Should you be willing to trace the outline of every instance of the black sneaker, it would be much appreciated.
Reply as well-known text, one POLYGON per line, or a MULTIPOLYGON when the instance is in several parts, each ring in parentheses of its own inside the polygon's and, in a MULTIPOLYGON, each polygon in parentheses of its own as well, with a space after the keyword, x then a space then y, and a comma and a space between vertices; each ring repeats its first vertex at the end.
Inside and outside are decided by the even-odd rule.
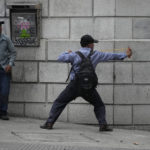
POLYGON ((49 130, 53 129, 53 124, 51 123, 46 122, 45 124, 40 126, 40 128, 45 129, 49 129, 49 130))
POLYGON ((109 132, 113 131, 113 129, 108 127, 108 125, 100 125, 99 131, 102 132, 108 131, 109 132))

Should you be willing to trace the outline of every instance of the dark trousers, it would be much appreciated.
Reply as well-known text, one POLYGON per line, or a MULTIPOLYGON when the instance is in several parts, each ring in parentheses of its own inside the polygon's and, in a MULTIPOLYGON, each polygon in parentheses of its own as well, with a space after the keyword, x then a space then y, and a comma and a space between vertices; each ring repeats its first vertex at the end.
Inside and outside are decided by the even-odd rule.
POLYGON ((97 119, 100 125, 103 124, 107 124, 105 117, 105 108, 104 103, 103 103, 101 98, 96 90, 97 89, 95 89, 88 91, 79 90, 78 83, 75 81, 71 81, 68 85, 61 93, 54 102, 52 107, 50 111, 49 117, 47 121, 47 122, 52 123, 54 124, 55 122, 58 118, 61 113, 64 109, 67 104, 76 98, 80 96, 81 97, 87 101, 94 106, 94 112, 97 119))
POLYGON ((8 100, 10 85, 10 81, 11 77, 10 73, 7 73, 3 70, 5 69, 0 68, 0 115, 5 115, 7 114, 8 104, 8 100))

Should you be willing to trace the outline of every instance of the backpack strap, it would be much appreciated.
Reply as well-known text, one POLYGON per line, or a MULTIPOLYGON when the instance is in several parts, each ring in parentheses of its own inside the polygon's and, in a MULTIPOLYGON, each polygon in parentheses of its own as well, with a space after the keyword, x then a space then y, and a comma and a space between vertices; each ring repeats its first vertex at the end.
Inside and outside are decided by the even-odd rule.
POLYGON ((75 52, 80 56, 82 60, 86 58, 80 51, 75 52))
POLYGON ((75 69, 73 69, 74 65, 73 64, 70 70, 67 78, 66 81, 67 82, 72 71, 73 70, 75 69))

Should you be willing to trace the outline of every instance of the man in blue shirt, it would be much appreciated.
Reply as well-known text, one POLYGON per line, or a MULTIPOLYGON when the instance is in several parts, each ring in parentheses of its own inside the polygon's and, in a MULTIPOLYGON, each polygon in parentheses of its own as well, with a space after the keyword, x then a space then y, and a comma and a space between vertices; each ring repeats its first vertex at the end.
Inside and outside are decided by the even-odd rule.
POLYGON ((7 114, 8 104, 8 100, 10 85, 11 73, 11 69, 14 64, 14 63, 16 56, 16 52, 14 48, 13 44, 9 38, 3 34, 2 33, 2 24, 4 24, 4 22, 2 21, 0 21, 0 119, 5 120, 9 120, 9 118, 7 114))
MULTIPOLYGON (((80 67, 81 57, 75 52, 73 52, 70 50, 66 52, 64 52, 59 56, 58 61, 63 62, 72 63, 70 64, 74 67, 73 68, 70 74, 70 82, 68 85, 57 98, 54 102, 52 107, 50 113, 49 117, 44 125, 41 126, 41 128, 46 129, 52 129, 55 122, 67 104, 73 100, 80 96, 94 106, 94 112, 100 126, 99 131, 112 131, 112 129, 107 126, 107 122, 105 118, 105 106, 103 102, 96 89, 95 88, 89 91, 82 91, 77 89, 80 89, 76 77, 75 72, 78 72, 80 67)), ((93 37, 89 35, 85 35, 81 37, 81 42, 80 40, 81 48, 78 50, 86 57, 88 57, 91 51, 93 52, 90 58, 91 61, 94 69, 95 69, 98 63, 103 61, 114 60, 122 60, 127 57, 131 58, 132 52, 130 48, 127 49, 126 53, 106 53, 94 50, 94 43, 98 43, 98 41, 94 39, 93 38, 93 37)))

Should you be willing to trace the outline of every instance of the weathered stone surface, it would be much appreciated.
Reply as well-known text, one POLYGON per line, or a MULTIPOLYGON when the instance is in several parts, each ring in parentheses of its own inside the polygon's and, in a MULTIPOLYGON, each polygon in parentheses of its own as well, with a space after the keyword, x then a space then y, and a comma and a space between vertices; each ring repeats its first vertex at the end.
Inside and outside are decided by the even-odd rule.
POLYGON ((149 116, 150 112, 150 105, 134 105, 133 108, 133 123, 136 124, 142 124, 147 125, 145 124, 150 124, 150 114, 149 116))
POLYGON ((15 48, 17 51, 17 60, 45 60, 45 55, 46 45, 45 47, 46 43, 46 40, 42 39, 40 41, 40 47, 29 47, 31 48, 23 47, 15 47, 15 48))
POLYGON ((150 14, 150 8, 149 10, 150 5, 149 0, 141 0, 143 1, 139 0, 116 0, 116 16, 149 16, 150 14))
POLYGON ((43 84, 12 84, 11 87, 10 91, 9 100, 15 102, 45 102, 45 85, 43 84))
POLYGON ((23 104, 19 103, 9 103, 8 107, 8 111, 9 115, 13 115, 14 117, 14 115, 17 116, 24 116, 24 104, 22 103, 23 104))
POLYGON ((132 39, 132 18, 124 18, 118 17, 120 18, 115 18, 115 39, 132 39))
POLYGON ((141 61, 150 61, 150 56, 149 58, 150 54, 150 50, 149 49, 150 45, 150 41, 116 41, 115 44, 115 48, 127 48, 128 46, 132 49, 133 53, 132 58, 130 59, 126 59, 126 60, 141 61))
POLYGON ((63 52, 64 52, 70 49, 70 50, 75 51, 77 51, 80 47, 80 45, 78 41, 69 41, 65 40, 67 41, 48 41, 48 60, 57 60, 59 55, 63 52))
POLYGON ((47 18, 43 19, 42 20, 42 38, 58 39, 56 38, 60 39, 65 38, 63 39, 69 38, 69 19, 67 18, 50 18, 46 19, 47 18))
MULTIPOLYGON (((114 42, 112 41, 98 41, 100 42, 94 45, 94 49, 97 50, 104 52, 107 52, 108 49, 109 51, 114 49, 114 42)), ((113 52, 112 50, 111 52, 113 52)))
POLYGON ((114 18, 107 18, 103 17, 105 18, 95 18, 94 29, 94 37, 98 39, 104 40, 105 39, 114 39, 114 18))
POLYGON ((134 18, 133 21, 133 38, 136 39, 149 39, 150 37, 150 18, 134 18))
POLYGON ((50 0, 49 7, 50 16, 92 16, 92 0, 81 0, 83 1, 77 0, 68 0, 70 1, 66 0, 50 0))
POLYGON ((54 102, 54 101, 65 88, 67 85, 68 84, 49 84, 48 87, 48 93, 47 91, 48 95, 48 101, 50 102, 54 102))
MULTIPOLYGON (((50 109, 52 105, 50 104, 45 104, 31 103, 33 104, 29 103, 26 103, 25 106, 25 116, 28 117, 32 117, 37 118, 46 119, 48 118, 50 109)), ((67 107, 62 113, 59 118, 58 121, 62 121, 67 122, 67 107)))
POLYGON ((94 0, 94 16, 114 16, 115 14, 115 0, 94 0))
POLYGON ((133 79, 134 83, 146 83, 144 84, 150 83, 150 63, 148 62, 142 62, 138 63, 134 63, 133 66, 133 79))
MULTIPOLYGON (((36 3, 34 4, 39 3, 43 4, 42 5, 42 16, 48 16, 48 0, 6 0, 6 3, 14 3, 12 4, 18 3, 22 3, 22 4, 26 3, 30 4, 31 3, 36 3)), ((9 9, 7 9, 7 17, 9 14, 9 9)))
POLYGON ((71 20, 71 38, 74 39, 80 39, 82 35, 87 34, 89 34, 93 36, 98 39, 114 39, 114 18, 94 18, 96 19, 88 18, 74 18, 72 19, 71 20))
POLYGON ((111 63, 99 63, 96 69, 96 71, 98 78, 99 83, 113 83, 113 64, 111 63))
POLYGON ((102 101, 106 104, 112 104, 113 102, 113 85, 98 85, 97 90, 102 99, 102 101))
POLYGON ((127 106, 129 105, 125 106, 127 105, 115 105, 114 110, 114 124, 125 124, 123 125, 128 124, 132 124, 132 106, 127 106))
POLYGON ((70 35, 71 39, 80 39, 81 37, 82 36, 86 34, 93 35, 93 31, 94 21, 92 18, 71 18, 71 31, 70 35))
POLYGON ((18 82, 37 82, 37 63, 35 62, 16 62, 16 64, 12 71, 12 78, 13 76, 12 80, 18 82))
POLYGON ((150 100, 149 102, 150 96, 150 86, 148 85, 115 85, 114 90, 114 100, 115 104, 150 104, 150 100))
POLYGON ((44 62, 40 63, 39 70, 39 78, 40 82, 65 82, 67 78, 68 74, 68 65, 64 63, 42 63, 44 62))
POLYGON ((4 16, 5 14, 5 0, 0 0, 0 16, 4 16))
MULTIPOLYGON (((96 118, 93 110, 93 106, 88 104, 69 104, 69 110, 68 112, 69 122, 78 123, 83 123, 94 124, 98 124, 98 122, 96 118)), ((112 124, 113 122, 113 110, 112 106, 106 106, 106 119, 107 119, 109 124, 112 124)))
POLYGON ((132 83, 132 64, 130 63, 119 62, 115 63, 115 83, 132 83))

